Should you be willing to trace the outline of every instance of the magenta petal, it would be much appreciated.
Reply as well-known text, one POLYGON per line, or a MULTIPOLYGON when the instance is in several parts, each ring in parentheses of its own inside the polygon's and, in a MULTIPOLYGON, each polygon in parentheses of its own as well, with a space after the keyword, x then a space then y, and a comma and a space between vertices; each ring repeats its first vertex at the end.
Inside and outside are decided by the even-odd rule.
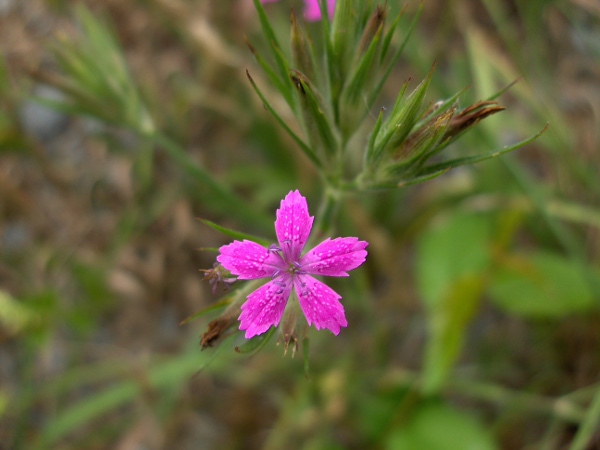
MULTIPOLYGON (((316 21, 321 19, 321 12, 318 0, 304 0, 305 5, 304 14, 305 19, 309 21, 316 21)), ((331 19, 333 16, 335 5, 335 0, 327 0, 328 10, 328 14, 331 19)))
POLYGON ((365 261, 367 254, 366 248, 369 244, 364 241, 360 241, 355 237, 344 237, 346 238, 327 239, 312 249, 301 259, 300 263, 303 271, 310 274, 339 277, 348 276, 347 271, 353 270, 359 266, 365 261))
POLYGON ((298 261, 303 248, 309 236, 312 226, 314 217, 309 216, 307 203, 305 198, 296 190, 289 193, 281 202, 280 209, 277 210, 276 215, 275 228, 278 240, 286 261, 291 262, 298 261))
POLYGON ((239 317, 240 323, 239 330, 246 330, 245 337, 249 339, 266 331, 272 326, 277 326, 281 319, 292 289, 291 277, 287 275, 278 277, 274 280, 269 282, 249 295, 246 302, 241 306, 242 312, 239 317))
POLYGON ((243 242, 235 241, 231 244, 220 247, 220 254, 216 260, 234 275, 238 275, 240 279, 254 279, 274 276, 280 270, 285 270, 286 266, 277 254, 252 241, 244 240, 243 242))
POLYGON ((324 284, 312 277, 307 275, 298 275, 294 281, 294 285, 300 305, 309 325, 313 324, 318 329, 327 328, 335 335, 339 334, 340 328, 348 325, 345 315, 343 305, 338 301, 341 297, 333 290, 324 284))

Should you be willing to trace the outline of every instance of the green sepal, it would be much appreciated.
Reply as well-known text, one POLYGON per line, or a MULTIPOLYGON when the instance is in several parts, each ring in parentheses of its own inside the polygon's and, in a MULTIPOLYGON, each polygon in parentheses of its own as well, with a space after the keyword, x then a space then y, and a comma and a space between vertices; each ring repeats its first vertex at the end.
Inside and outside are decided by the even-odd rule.
MULTIPOLYGON (((384 137, 380 136, 383 132, 382 128, 383 124, 379 123, 379 119, 370 137, 365 159, 366 167, 370 170, 381 158, 383 150, 391 138, 393 133, 389 133, 384 137)), ((394 109, 395 110, 401 102, 408 86, 408 82, 405 82, 402 87, 397 97, 394 109)), ((383 118, 383 109, 380 113, 380 118, 383 118)), ((389 117, 386 121, 386 126, 389 121, 389 117)))
POLYGON ((405 102, 397 102, 390 117, 383 128, 383 141, 388 143, 382 151, 392 150, 400 146, 418 121, 422 118, 423 108, 423 102, 434 71, 435 65, 434 65, 427 76, 411 93, 407 98, 405 102))
POLYGON ((407 137, 399 148, 395 150, 393 157, 394 162, 385 169, 392 177, 399 176, 411 171, 414 167, 428 159, 432 153, 435 153, 435 148, 440 141, 444 136, 455 110, 448 110, 431 119, 427 123, 407 137))

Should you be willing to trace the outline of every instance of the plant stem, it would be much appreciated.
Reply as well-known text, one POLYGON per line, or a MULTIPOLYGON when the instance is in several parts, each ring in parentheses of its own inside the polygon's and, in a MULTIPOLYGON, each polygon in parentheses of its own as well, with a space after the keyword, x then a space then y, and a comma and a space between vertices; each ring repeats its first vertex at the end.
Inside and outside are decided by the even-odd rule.
POLYGON ((339 205, 342 198, 342 193, 336 188, 328 186, 324 190, 323 197, 317 213, 317 220, 314 227, 315 233, 312 235, 316 237, 319 236, 330 235, 334 228, 335 218, 339 209, 339 205))

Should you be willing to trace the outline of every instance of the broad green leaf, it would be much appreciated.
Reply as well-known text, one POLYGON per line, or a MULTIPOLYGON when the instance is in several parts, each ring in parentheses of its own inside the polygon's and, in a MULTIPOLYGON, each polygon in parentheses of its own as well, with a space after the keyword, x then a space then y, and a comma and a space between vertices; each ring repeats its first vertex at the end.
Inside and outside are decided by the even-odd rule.
POLYGON ((512 314, 527 317, 559 317, 569 314, 586 312, 598 307, 598 303, 594 299, 589 283, 588 277, 600 278, 598 272, 593 272, 589 267, 584 267, 570 259, 559 255, 545 252, 537 252, 528 254, 522 254, 502 261, 502 266, 494 275, 490 289, 491 298, 499 307, 512 314))
POLYGON ((417 283, 427 311, 429 333, 425 355, 423 381, 423 392, 430 393, 438 391, 459 355, 463 344, 464 336, 473 316, 476 312, 482 295, 491 258, 488 250, 491 232, 491 224, 487 216, 473 215, 454 215, 439 226, 424 233, 417 245, 417 283))
POLYGON ((478 274, 486 270, 490 262, 490 257, 488 249, 491 235, 491 222, 488 216, 472 214, 456 214, 423 233, 417 243, 417 257, 416 268, 417 284, 426 306, 431 309, 442 302, 451 288, 459 278, 471 274, 478 274))
POLYGON ((399 429, 394 430, 387 441, 385 448, 389 450, 494 450, 498 448, 491 435, 480 422, 474 416, 442 404, 422 404, 411 415, 407 423, 399 429))
POLYGON ((423 372, 422 391, 426 394, 431 394, 439 391, 453 366, 460 354, 468 327, 480 304, 486 281, 486 274, 467 274, 457 279, 446 291, 440 302, 430 311, 428 317, 429 335, 425 352, 425 358, 423 372))

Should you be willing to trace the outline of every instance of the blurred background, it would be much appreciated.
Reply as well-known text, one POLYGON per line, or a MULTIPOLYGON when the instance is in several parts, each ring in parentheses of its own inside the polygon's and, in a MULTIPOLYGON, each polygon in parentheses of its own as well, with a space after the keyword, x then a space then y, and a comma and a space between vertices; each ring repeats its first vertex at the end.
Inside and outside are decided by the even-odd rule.
MULTIPOLYGON (((518 79, 498 100, 507 110, 484 121, 450 149, 457 156, 497 150, 549 128, 539 139, 514 153, 450 172, 430 182, 404 189, 351 196, 344 204, 337 225, 340 236, 358 236, 370 243, 368 262, 346 279, 331 283, 343 296, 350 325, 338 337, 311 329, 309 358, 284 353, 273 338, 259 353, 243 354, 234 350, 245 342, 240 332, 201 352, 200 339, 219 308, 180 326, 185 319, 218 303, 222 290, 215 295, 199 270, 212 268, 215 249, 231 240, 197 220, 201 218, 273 240, 274 211, 287 192, 300 188, 315 215, 322 187, 312 165, 270 115, 250 87, 244 71, 248 70, 284 118, 292 117, 265 78, 243 40, 266 47, 252 1, 158 0, 135 1, 1 0, 0 15, 0 449, 449 449, 600 449, 600 4, 595 0, 427 0, 400 63, 386 85, 379 105, 389 108, 406 79, 414 86, 437 64, 426 99, 435 102, 468 87, 460 99, 462 107, 490 97, 518 79), (89 66, 73 64, 73 48, 80 48, 89 66), (73 73, 86 74, 85 89, 73 82, 73 73), (83 100, 75 106, 67 101, 74 92, 83 100), (206 172, 227 188, 212 186, 206 172)), ((287 50, 290 8, 303 9, 299 0, 264 5, 287 50)), ((407 2, 407 25, 420 5, 407 2)), ((391 18, 405 5, 388 1, 391 18)), ((402 27, 392 46, 401 45, 402 27)))

